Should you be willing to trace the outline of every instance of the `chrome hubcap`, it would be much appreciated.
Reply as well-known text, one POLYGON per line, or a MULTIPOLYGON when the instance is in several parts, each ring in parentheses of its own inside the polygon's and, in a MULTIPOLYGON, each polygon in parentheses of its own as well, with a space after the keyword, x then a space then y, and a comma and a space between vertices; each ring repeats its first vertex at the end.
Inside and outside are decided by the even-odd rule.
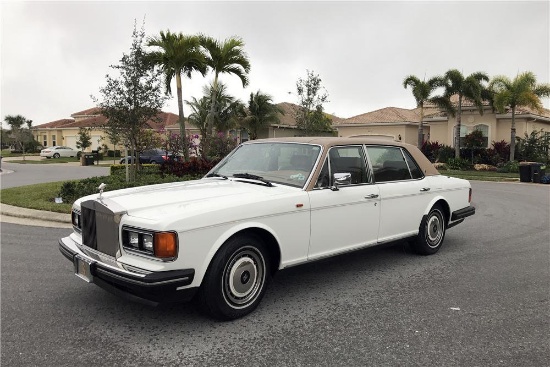
POLYGON ((260 292, 264 282, 265 276, 265 266, 263 256, 254 248, 241 249, 235 253, 229 262, 224 273, 224 296, 227 301, 232 307, 239 308, 245 307, 256 299, 257 296, 260 292))
POLYGON ((427 224, 426 233, 428 245, 431 247, 437 247, 441 241, 443 234, 443 227, 444 225, 442 219, 439 212, 435 212, 429 219, 427 224))

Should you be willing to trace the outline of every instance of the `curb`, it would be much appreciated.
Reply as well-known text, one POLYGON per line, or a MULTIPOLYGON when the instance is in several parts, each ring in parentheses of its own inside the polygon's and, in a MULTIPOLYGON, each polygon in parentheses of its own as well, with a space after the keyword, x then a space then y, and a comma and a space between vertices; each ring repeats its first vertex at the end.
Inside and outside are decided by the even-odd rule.
POLYGON ((27 219, 39 220, 41 221, 71 224, 71 215, 67 214, 45 211, 23 208, 10 205, 6 204, 0 204, 0 213, 2 216, 6 216, 27 219))

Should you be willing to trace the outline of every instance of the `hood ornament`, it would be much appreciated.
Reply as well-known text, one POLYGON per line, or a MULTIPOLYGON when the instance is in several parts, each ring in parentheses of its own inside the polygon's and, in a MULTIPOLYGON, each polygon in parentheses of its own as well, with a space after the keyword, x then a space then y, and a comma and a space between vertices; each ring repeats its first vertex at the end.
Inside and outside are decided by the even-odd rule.
POLYGON ((102 196, 104 189, 107 185, 105 183, 101 183, 98 188, 99 192, 99 198, 98 198, 102 203, 102 196))

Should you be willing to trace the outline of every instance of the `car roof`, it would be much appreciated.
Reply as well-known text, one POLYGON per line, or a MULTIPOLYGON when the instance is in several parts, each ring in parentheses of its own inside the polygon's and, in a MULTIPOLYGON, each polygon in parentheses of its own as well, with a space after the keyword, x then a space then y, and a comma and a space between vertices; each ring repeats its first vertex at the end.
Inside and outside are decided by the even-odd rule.
POLYGON ((286 142, 297 143, 318 144, 327 147, 339 145, 358 144, 373 144, 378 145, 401 146, 408 146, 410 145, 390 139, 386 139, 377 137, 370 137, 366 136, 364 137, 292 137, 274 138, 260 139, 246 142, 245 144, 250 143, 275 142, 286 142))
MULTIPOLYGON (((413 145, 388 139, 376 137, 364 136, 362 137, 295 137, 271 138, 248 141, 242 144, 251 144, 275 142, 280 143, 291 143, 314 144, 322 146, 324 151, 321 159, 324 159, 330 147, 342 145, 358 144, 365 145, 393 146, 403 148, 408 151, 419 166, 423 173, 427 176, 439 175, 440 173, 435 167, 417 147, 413 145)), ((311 190, 313 186, 313 182, 311 182, 307 190, 311 190)), ((321 165, 316 169, 319 170, 321 165)))

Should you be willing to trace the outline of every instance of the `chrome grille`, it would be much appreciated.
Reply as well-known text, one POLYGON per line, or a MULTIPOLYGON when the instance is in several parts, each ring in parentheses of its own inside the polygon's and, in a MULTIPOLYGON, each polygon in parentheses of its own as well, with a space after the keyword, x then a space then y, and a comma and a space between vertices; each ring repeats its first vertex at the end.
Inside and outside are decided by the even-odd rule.
POLYGON ((85 246, 110 256, 115 257, 119 247, 119 228, 120 216, 112 211, 101 203, 93 200, 89 200, 81 203, 81 224, 82 244, 85 246))

